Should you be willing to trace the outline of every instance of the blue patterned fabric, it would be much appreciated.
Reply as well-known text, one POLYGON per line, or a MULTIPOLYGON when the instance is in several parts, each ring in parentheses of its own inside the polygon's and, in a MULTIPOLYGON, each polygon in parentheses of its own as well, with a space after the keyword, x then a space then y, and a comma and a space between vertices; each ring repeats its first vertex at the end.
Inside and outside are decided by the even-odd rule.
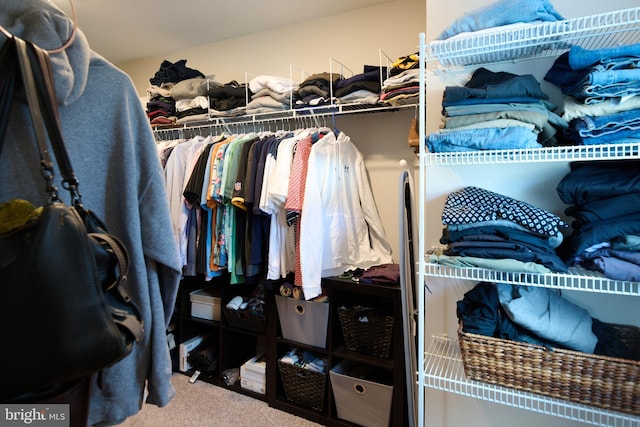
POLYGON ((554 214, 521 201, 474 186, 469 186, 451 193, 447 197, 442 215, 442 221, 444 225, 455 224, 469 224, 484 221, 506 220, 516 223, 537 234, 548 236, 557 236, 559 227, 568 227, 567 223, 554 214))

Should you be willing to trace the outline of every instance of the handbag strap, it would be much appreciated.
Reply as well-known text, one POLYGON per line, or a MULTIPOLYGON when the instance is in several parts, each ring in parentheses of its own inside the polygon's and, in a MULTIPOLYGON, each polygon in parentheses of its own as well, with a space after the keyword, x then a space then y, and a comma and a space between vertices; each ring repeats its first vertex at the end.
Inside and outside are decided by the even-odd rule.
POLYGON ((81 205, 81 198, 78 188, 78 181, 73 171, 70 160, 63 141, 57 104, 55 100, 55 91, 50 60, 47 52, 30 42, 14 37, 13 40, 15 44, 23 83, 40 156, 42 174, 47 184, 46 189, 52 201, 59 200, 56 187, 53 183, 54 171, 47 141, 47 134, 62 177, 62 186, 70 192, 73 205, 81 205))
POLYGON ((8 126, 10 115, 12 102, 15 90, 15 86, 17 71, 16 62, 8 59, 13 50, 13 45, 10 41, 6 41, 0 50, 0 152, 1 154, 2 145, 8 126))
MULTIPOLYGON (((73 171, 69 157, 64 146, 55 94, 52 71, 48 53, 30 42, 14 37, 14 41, 26 96, 40 155, 42 173, 46 183, 51 202, 59 200, 56 187, 52 183, 54 174, 53 166, 47 142, 47 133, 62 177, 62 186, 70 192, 74 206, 85 222, 85 224, 92 221, 100 230, 105 230, 104 225, 91 211, 84 209, 78 189, 78 182, 73 171)), ((128 278, 128 254, 124 245, 119 239, 105 232, 92 232, 91 235, 96 242, 109 248, 110 254, 114 257, 118 274, 115 282, 103 284, 105 293, 116 291, 126 304, 133 304, 124 285, 128 278)), ((121 327, 129 330, 136 341, 143 339, 144 328, 138 318, 137 307, 135 313, 130 312, 129 307, 120 305, 115 301, 110 301, 109 306, 113 321, 121 327)))

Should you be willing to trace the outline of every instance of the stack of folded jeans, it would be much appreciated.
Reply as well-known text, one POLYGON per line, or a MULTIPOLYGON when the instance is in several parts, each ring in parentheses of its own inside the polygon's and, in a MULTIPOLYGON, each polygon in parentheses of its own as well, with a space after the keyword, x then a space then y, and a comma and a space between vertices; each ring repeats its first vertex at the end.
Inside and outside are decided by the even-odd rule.
POLYGON ((559 87, 565 98, 565 112, 562 116, 569 122, 569 126, 563 133, 567 142, 578 145, 589 144, 603 144, 633 142, 639 141, 640 117, 640 44, 630 45, 591 50, 576 46, 559 56, 545 75, 545 80, 559 87))
MULTIPOLYGON (((564 272, 568 269, 555 250, 563 240, 560 229, 569 226, 564 221, 552 213, 518 200, 477 187, 470 186, 448 194, 442 214, 442 221, 446 226, 439 242, 447 245, 443 256, 460 258, 469 265, 476 259, 504 260, 495 264, 499 269, 500 264, 507 266, 509 271, 541 271, 532 269, 528 264, 542 265, 549 271, 564 272)), ((437 258, 431 262, 441 262, 437 258)))
POLYGON ((572 231, 559 248, 559 252, 568 264, 580 265, 588 269, 601 272, 607 277, 618 280, 640 281, 640 177, 637 172, 640 165, 640 161, 635 160, 602 162, 572 163, 570 172, 558 183, 557 191, 562 201, 570 206, 564 212, 576 219, 571 223, 572 231))
POLYGON ((553 112, 557 107, 548 101, 549 97, 542 90, 538 81, 531 75, 519 75, 506 72, 493 72, 484 68, 476 69, 470 79, 464 86, 449 86, 445 88, 442 104, 443 108, 443 124, 440 130, 428 136, 426 143, 430 152, 472 151, 478 150, 538 148, 545 145, 552 145, 556 143, 555 136, 558 129, 567 128, 567 122, 553 112))

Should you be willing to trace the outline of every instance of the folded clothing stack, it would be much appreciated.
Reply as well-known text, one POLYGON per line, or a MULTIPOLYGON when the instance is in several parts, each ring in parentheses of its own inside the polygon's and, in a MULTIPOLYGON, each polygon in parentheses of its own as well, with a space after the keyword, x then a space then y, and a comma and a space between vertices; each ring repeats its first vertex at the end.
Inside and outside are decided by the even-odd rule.
POLYGON ((457 302, 456 313, 464 332, 539 345, 634 360, 640 360, 638 349, 621 341, 616 341, 615 327, 591 317, 588 311, 564 298, 557 291, 543 287, 525 286, 499 283, 481 282, 465 294, 463 300, 457 302))
POLYGON ((452 262, 451 256, 467 264, 483 261, 478 267, 492 265, 494 269, 511 271, 558 272, 567 272, 567 267, 555 250, 563 240, 563 236, 559 229, 569 227, 563 220, 553 213, 513 198, 474 186, 468 186, 457 191, 451 192, 447 197, 442 215, 442 221, 446 226, 440 241, 448 246, 441 257, 432 257, 431 261, 437 263, 452 262))
POLYGON ((617 280, 640 281, 640 178, 637 171, 640 166, 640 161, 632 160, 624 161, 582 162, 572 162, 570 172, 566 174, 557 186, 557 192, 562 201, 569 205, 564 211, 575 220, 571 224, 571 233, 558 249, 560 254, 568 264, 581 266, 587 269, 600 272, 609 278, 617 280))
POLYGON ((442 102, 443 123, 440 130, 428 136, 426 143, 430 153, 443 152, 535 148, 557 144, 557 130, 567 128, 567 122, 556 114, 557 106, 549 101, 549 97, 542 89, 536 78, 530 74, 519 75, 507 72, 494 72, 482 67, 475 70, 469 80, 462 86, 446 86, 442 102))
POLYGON ((280 359, 280 362, 294 365, 301 368, 307 369, 314 372, 325 374, 328 372, 328 358, 325 356, 317 356, 310 352, 301 350, 296 348, 293 348, 280 359))

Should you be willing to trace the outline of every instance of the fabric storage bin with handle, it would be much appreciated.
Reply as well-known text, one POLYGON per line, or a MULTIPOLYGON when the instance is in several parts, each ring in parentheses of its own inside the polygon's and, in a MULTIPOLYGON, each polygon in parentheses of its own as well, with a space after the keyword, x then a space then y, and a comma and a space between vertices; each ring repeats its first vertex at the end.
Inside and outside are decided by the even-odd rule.
POLYGON ((278 295, 275 296, 282 334, 285 339, 325 349, 328 324, 329 308, 329 304, 326 300, 323 302, 300 300, 278 295))
POLYGON ((357 364, 344 360, 330 370, 330 380, 338 417, 345 420, 367 427, 385 427, 389 425, 393 391, 393 387, 390 372, 357 364))

